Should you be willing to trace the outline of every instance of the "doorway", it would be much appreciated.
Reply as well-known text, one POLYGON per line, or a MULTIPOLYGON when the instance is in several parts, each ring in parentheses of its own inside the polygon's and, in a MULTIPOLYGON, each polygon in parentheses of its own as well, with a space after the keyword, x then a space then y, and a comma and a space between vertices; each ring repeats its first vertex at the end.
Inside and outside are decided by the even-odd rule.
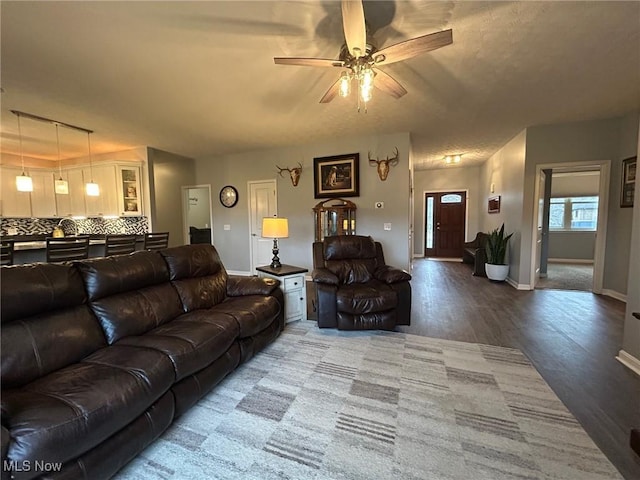
POLYGON ((602 294, 604 256, 607 225, 607 215, 610 161, 602 162, 583 162, 541 165, 537 165, 535 196, 538 201, 534 202, 534 220, 537 224, 534 228, 534 239, 532 253, 532 274, 531 281, 532 288, 543 288, 591 291, 602 294), (542 218, 542 248, 538 248, 537 241, 539 229, 535 228, 542 218), (546 173, 546 182, 541 180, 546 173), (545 190, 543 195, 541 189, 545 190))
POLYGON ((424 247, 424 257, 437 257, 458 258, 462 257, 463 247, 465 239, 466 207, 466 191, 450 191, 446 192, 425 192, 424 247))
POLYGON ((210 185, 193 185, 191 186, 182 186, 183 222, 183 241, 185 245, 197 243, 203 243, 212 244, 212 228, 211 189, 210 185))
POLYGON ((269 217, 277 215, 276 180, 264 180, 262 181, 248 181, 249 200, 248 205, 249 210, 250 250, 250 271, 252 275, 256 274, 256 267, 271 264, 273 239, 262 238, 262 218, 269 217))

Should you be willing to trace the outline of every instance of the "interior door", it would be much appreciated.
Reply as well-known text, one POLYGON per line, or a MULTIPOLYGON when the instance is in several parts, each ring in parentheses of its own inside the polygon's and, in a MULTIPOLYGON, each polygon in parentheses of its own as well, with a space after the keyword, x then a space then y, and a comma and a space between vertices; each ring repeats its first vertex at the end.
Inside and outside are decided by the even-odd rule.
POLYGON ((251 274, 256 274, 256 267, 271 264, 272 255, 273 239, 262 238, 262 218, 277 215, 276 180, 249 182, 249 204, 251 255, 250 264, 251 274))
POLYGON ((540 280, 541 274, 542 244, 543 240, 544 212, 545 214, 544 203, 545 194, 546 174, 542 169, 538 179, 538 195, 537 200, 538 204, 537 217, 536 248, 535 254, 536 256, 535 270, 534 285, 540 280))
POLYGON ((462 257, 463 246, 465 237, 466 200, 466 192, 441 192, 425 194, 425 257, 451 257, 455 258, 462 257))

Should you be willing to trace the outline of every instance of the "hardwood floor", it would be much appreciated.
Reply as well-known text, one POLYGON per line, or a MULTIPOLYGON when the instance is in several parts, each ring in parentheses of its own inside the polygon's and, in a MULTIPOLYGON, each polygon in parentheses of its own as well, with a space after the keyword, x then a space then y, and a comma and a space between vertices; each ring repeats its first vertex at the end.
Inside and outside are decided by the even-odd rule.
POLYGON ((631 427, 640 427, 640 378, 614 359, 622 345, 625 303, 587 292, 550 290, 518 291, 507 284, 492 283, 487 278, 472 277, 470 266, 461 263, 434 261, 419 259, 414 262, 412 285, 412 324, 408 327, 398 327, 399 331, 438 338, 518 348, 525 354, 599 447, 627 480, 640 480, 640 457, 634 453, 629 445, 631 427))

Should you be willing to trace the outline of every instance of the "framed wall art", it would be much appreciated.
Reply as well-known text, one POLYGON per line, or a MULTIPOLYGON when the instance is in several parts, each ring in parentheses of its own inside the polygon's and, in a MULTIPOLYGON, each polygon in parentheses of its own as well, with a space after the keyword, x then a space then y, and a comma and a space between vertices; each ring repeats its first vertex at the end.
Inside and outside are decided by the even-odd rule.
POLYGON ((500 195, 495 196, 489 197, 488 202, 488 213, 499 213, 500 211, 501 198, 500 195))
POLYGON ((622 161, 622 177, 621 194, 620 207, 634 207, 634 195, 636 179, 637 163, 637 157, 630 157, 622 161))
POLYGON ((359 196, 359 153, 353 153, 351 154, 314 158, 314 198, 323 198, 346 197, 359 196))

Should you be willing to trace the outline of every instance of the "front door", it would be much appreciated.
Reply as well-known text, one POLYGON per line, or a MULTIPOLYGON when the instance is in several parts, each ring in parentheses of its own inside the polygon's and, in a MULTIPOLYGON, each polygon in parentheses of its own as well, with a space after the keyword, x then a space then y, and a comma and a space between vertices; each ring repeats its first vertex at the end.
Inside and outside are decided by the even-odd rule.
POLYGON ((425 194, 425 257, 462 257, 463 246, 465 238, 466 192, 438 192, 425 194))

